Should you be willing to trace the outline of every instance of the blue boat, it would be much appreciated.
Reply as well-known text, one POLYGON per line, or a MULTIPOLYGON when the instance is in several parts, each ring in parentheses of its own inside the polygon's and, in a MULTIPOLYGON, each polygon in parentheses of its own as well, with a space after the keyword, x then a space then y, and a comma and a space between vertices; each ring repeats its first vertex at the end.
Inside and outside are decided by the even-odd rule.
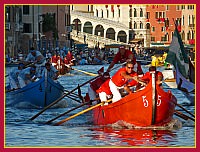
POLYGON ((40 107, 45 107, 47 106, 59 98, 64 95, 64 87, 59 83, 54 82, 51 78, 45 77, 47 78, 43 77, 41 79, 33 83, 31 83, 20 89, 6 93, 12 97, 13 103, 11 104, 16 104, 22 102, 27 102, 33 105, 40 107))

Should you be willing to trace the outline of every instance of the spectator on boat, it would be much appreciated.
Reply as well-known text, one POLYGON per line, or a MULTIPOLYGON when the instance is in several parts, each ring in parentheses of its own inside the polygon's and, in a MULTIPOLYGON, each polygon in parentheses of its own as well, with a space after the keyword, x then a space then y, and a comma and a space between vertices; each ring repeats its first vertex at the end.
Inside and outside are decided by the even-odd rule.
POLYGON ((110 76, 108 72, 102 73, 99 72, 100 70, 98 72, 100 76, 98 77, 92 81, 91 81, 89 86, 88 87, 88 92, 90 100, 94 100, 97 96, 97 94, 96 90, 99 89, 99 88, 106 80, 110 78, 110 76))
POLYGON ((126 50, 124 46, 121 46, 119 49, 118 53, 115 55, 113 60, 110 64, 107 70, 108 73, 111 69, 112 69, 114 65, 118 63, 118 62, 123 63, 129 60, 133 61, 134 67, 134 71, 138 72, 139 74, 142 73, 143 73, 140 63, 136 62, 136 58, 134 56, 133 52, 129 50, 126 50))
POLYGON ((18 76, 19 84, 20 84, 20 88, 21 88, 32 82, 34 82, 37 78, 35 74, 36 74, 36 66, 33 66, 26 68, 21 71, 18 76))
POLYGON ((37 77, 40 77, 44 68, 46 62, 46 58, 41 54, 41 52, 36 50, 32 47, 31 46, 30 52, 27 56, 27 57, 25 61, 27 62, 31 62, 35 63, 36 69, 36 73, 37 77))
POLYGON ((18 66, 18 68, 13 70, 9 73, 9 77, 10 89, 16 89, 20 88, 20 86, 18 78, 19 73, 24 69, 24 64, 23 63, 19 63, 18 66))
POLYGON ((109 82, 109 86, 111 91, 113 95, 113 100, 111 101, 115 102, 121 99, 121 95, 119 91, 119 89, 120 89, 124 88, 125 84, 129 83, 128 82, 128 80, 134 80, 143 85, 145 85, 145 83, 139 80, 137 74, 138 76, 137 72, 133 71, 134 65, 135 64, 131 61, 128 61, 126 64, 126 66, 119 69, 114 75, 109 82))
POLYGON ((59 75, 59 72, 58 71, 55 67, 51 65, 52 64, 48 62, 45 64, 45 68, 47 69, 43 70, 42 76, 45 76, 46 71, 47 73, 47 77, 48 77, 54 80, 58 80, 57 79, 59 75))
POLYGON ((156 85, 157 83, 160 87, 162 84, 163 76, 162 72, 158 71, 156 71, 156 67, 155 66, 151 66, 150 68, 149 66, 149 71, 144 74, 143 77, 139 78, 142 80, 146 82, 147 83, 149 83, 150 79, 151 81, 152 76, 151 75, 151 71, 155 71, 155 75, 156 85))

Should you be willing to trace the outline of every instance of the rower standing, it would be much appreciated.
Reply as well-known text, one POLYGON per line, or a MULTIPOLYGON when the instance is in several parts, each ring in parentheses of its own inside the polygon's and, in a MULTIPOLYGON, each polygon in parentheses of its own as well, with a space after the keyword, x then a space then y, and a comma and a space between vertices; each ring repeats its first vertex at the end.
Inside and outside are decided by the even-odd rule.
POLYGON ((122 63, 126 62, 127 61, 132 61, 134 65, 134 71, 137 71, 138 74, 142 74, 143 73, 140 63, 136 62, 136 58, 134 56, 133 52, 129 50, 125 49, 124 45, 123 47, 122 45, 120 48, 119 46, 119 50, 118 52, 114 57, 113 61, 110 64, 107 70, 107 72, 111 71, 109 70, 112 69, 115 64, 119 62, 122 63))

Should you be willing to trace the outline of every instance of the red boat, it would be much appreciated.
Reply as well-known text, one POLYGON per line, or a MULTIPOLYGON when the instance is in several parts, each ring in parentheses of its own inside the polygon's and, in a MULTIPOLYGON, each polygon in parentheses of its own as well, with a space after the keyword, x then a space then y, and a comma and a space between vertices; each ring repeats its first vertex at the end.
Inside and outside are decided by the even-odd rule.
POLYGON ((93 120, 94 124, 99 125, 103 125, 112 124, 119 121, 120 120, 122 120, 135 126, 159 126, 164 125, 171 121, 173 117, 173 115, 175 108, 175 104, 177 103, 177 99, 175 97, 171 92, 172 91, 165 92, 160 86, 156 85, 155 84, 155 80, 154 82, 150 81, 146 87, 144 89, 128 95, 124 97, 120 100, 114 103, 108 104, 109 105, 100 106, 94 109, 93 110, 93 120))

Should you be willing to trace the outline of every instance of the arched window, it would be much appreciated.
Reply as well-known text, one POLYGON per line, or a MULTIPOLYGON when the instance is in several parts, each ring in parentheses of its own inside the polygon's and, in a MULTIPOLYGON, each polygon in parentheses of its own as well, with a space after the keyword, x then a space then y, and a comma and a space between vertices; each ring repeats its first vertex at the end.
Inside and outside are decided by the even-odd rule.
POLYGON ((190 40, 191 36, 190 30, 187 35, 187 40, 190 40))
POLYGON ((132 21, 130 21, 129 24, 129 29, 132 29, 132 21))
POLYGON ((132 7, 130 7, 129 13, 129 17, 132 17, 132 7))
POLYGON ((196 32, 192 31, 192 38, 190 39, 194 39, 195 37, 195 33, 196 32))
POLYGON ((169 35, 170 34, 166 33, 165 38, 166 41, 169 41, 169 35))
POLYGON ((185 38, 185 32, 183 30, 182 35, 182 39, 184 42, 185 38))
POLYGON ((143 24, 144 23, 140 22, 140 29, 143 29, 143 24))
POLYGON ((137 17, 137 11, 135 7, 134 10, 134 17, 137 17))
POLYGON ((150 24, 148 22, 146 25, 146 29, 150 29, 150 24))
POLYGON ((96 8, 96 15, 98 18, 98 10, 96 8))
POLYGON ((103 19, 103 11, 102 9, 101 12, 102 15, 101 15, 103 19))
POLYGON ((140 10, 140 17, 143 17, 143 11, 141 7, 140 10))
POLYGON ((107 8, 107 19, 109 16, 109 12, 107 8))
POLYGON ((134 22, 134 29, 137 29, 137 24, 138 23, 134 22))
POLYGON ((190 16, 189 14, 188 21, 188 25, 190 25, 190 16))
POLYGON ((195 22, 195 17, 196 16, 192 15, 192 24, 196 23, 195 22))

